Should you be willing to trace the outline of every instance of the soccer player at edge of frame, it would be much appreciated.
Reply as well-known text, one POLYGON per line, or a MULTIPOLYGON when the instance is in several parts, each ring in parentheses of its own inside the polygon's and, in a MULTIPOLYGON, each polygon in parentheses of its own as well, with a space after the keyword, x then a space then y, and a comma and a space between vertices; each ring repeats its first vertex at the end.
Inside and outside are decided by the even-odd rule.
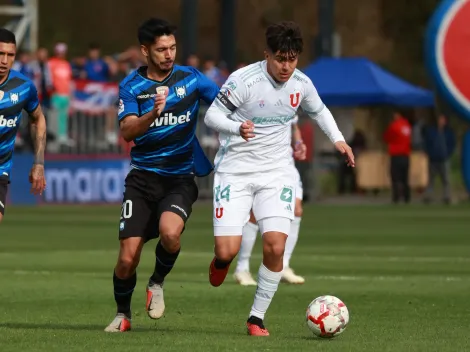
POLYGON ((176 53, 175 27, 161 19, 151 18, 143 23, 137 31, 142 54, 146 57, 147 66, 143 66, 131 73, 120 83, 118 117, 122 136, 127 141, 134 141, 135 145, 131 151, 131 170, 126 178, 119 228, 120 249, 113 275, 114 296, 117 307, 116 317, 104 331, 111 332, 123 332, 131 329, 131 299, 137 280, 136 271, 144 244, 149 240, 160 237, 155 250, 155 269, 149 279, 146 292, 146 312, 151 319, 158 319, 163 316, 165 308, 163 289, 164 280, 174 266, 180 251, 180 238, 198 195, 198 189, 194 179, 212 173, 213 167, 200 146, 195 134, 200 98, 211 105, 220 88, 194 68, 174 64, 176 53))
POLYGON ((338 127, 330 111, 323 103, 310 79, 296 68, 304 44, 299 26, 293 22, 281 22, 269 26, 266 31, 266 41, 265 60, 250 65, 234 72, 222 87, 216 99, 206 113, 205 122, 207 126, 219 132, 220 147, 215 159, 213 218, 215 242, 215 255, 209 267, 209 281, 215 288, 224 282, 231 263, 239 251, 242 238, 242 230, 249 218, 251 208, 263 237, 263 260, 258 273, 258 283, 252 307, 246 324, 249 335, 268 336, 269 332, 264 325, 264 316, 280 283, 283 267, 283 257, 287 235, 294 217, 295 195, 295 180, 292 176, 293 160, 291 153, 291 124, 299 106, 314 119, 339 152, 343 154, 349 166, 355 167, 354 156, 338 127))
POLYGON ((29 176, 29 181, 31 185, 31 193, 35 195, 41 195, 47 186, 44 174, 44 156, 46 144, 46 120, 39 103, 38 92, 33 82, 28 78, 19 72, 11 69, 16 57, 16 39, 14 33, 4 28, 0 28, 0 223, 5 213, 6 200, 13 160, 13 155, 16 137, 21 121, 23 108, 28 114, 29 118, 31 136, 34 146, 34 160, 29 176))

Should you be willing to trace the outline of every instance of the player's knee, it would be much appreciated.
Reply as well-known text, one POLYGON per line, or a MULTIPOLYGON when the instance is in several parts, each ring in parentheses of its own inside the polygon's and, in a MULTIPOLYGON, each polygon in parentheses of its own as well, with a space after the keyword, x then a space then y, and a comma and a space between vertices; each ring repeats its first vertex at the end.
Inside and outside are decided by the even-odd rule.
POLYGON ((303 213, 303 207, 301 202, 298 202, 295 207, 294 213, 295 217, 302 217, 303 213))
POLYGON ((138 265, 140 260, 139 256, 124 255, 119 257, 117 265, 115 269, 116 275, 121 278, 127 278, 131 276, 135 271, 138 265))
POLYGON ((215 256, 220 260, 226 262, 230 262, 235 258, 238 253, 240 246, 236 246, 236 245, 231 243, 223 246, 216 246, 215 249, 215 256))
POLYGON ((0 223, 1 223, 3 219, 3 215, 1 212, 0 214, 0 223))
POLYGON ((266 239, 265 237, 263 244, 263 252, 265 256, 280 258, 283 256, 285 247, 285 240, 281 240, 280 236, 276 236, 276 239, 266 239))
POLYGON ((160 233, 160 239, 165 250, 171 253, 173 253, 179 250, 180 248, 180 235, 181 235, 180 231, 178 231, 174 229, 168 229, 167 231, 161 232, 160 233))

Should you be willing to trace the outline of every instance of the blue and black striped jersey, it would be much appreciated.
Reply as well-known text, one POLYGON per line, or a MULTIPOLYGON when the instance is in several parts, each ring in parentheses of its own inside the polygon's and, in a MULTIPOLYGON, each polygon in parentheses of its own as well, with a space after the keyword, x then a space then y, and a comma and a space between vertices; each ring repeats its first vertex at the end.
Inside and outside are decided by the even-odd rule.
POLYGON ((9 179, 12 166, 12 159, 17 132, 20 125, 23 109, 29 113, 34 111, 38 107, 39 103, 37 90, 32 81, 18 71, 10 70, 9 76, 5 82, 0 85, 0 177, 6 177, 9 179))
POLYGON ((195 68, 175 65, 172 72, 165 80, 160 82, 146 77, 147 67, 143 66, 126 77, 121 83, 119 89, 119 106, 118 115, 119 121, 130 115, 142 116, 153 109, 157 86, 165 86, 169 88, 165 109, 159 118, 154 121, 144 135, 134 140, 135 145, 131 151, 131 166, 135 168, 154 172, 164 176, 181 175, 191 175, 204 176, 212 172, 212 165, 207 159, 195 135, 200 98, 210 105, 219 92, 219 87, 195 68))

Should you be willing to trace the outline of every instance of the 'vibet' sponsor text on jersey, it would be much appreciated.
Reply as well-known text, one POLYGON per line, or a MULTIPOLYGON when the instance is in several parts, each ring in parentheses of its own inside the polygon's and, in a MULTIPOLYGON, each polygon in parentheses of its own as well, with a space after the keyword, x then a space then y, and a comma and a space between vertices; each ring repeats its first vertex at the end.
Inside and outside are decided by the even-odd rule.
POLYGON ((5 115, 0 115, 0 127, 8 127, 10 128, 17 127, 18 116, 13 119, 7 119, 3 116, 5 115))
POLYGON ((166 113, 155 120, 150 126, 150 128, 154 127, 163 126, 169 126, 182 124, 187 123, 191 121, 190 116, 191 118, 191 114, 189 110, 185 114, 178 116, 172 114, 174 113, 166 113))

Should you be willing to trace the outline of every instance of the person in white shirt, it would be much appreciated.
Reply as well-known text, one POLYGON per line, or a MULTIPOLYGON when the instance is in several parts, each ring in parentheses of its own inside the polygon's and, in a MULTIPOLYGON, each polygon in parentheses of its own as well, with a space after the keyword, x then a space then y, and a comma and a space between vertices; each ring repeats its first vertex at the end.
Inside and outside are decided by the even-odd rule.
MULTIPOLYGON (((249 336, 269 336, 263 322, 265 314, 277 289, 282 276, 284 248, 294 215, 295 201, 295 181, 292 175, 293 160, 291 156, 291 125, 299 107, 311 116, 334 144, 337 150, 345 155, 347 164, 354 167, 354 157, 328 108, 324 105, 310 79, 296 69, 299 55, 304 47, 299 26, 293 22, 282 22, 267 27, 265 59, 236 71, 229 77, 205 115, 205 122, 207 126, 219 132, 220 147, 215 159, 214 192, 213 201, 214 211, 213 218, 215 241, 214 256, 209 269, 209 280, 212 286, 220 286, 224 281, 231 263, 240 249, 243 227, 247 222, 252 208, 263 237, 263 260, 258 273, 258 284, 253 305, 246 324, 249 336)), ((297 154, 305 152, 305 145, 301 143, 294 148, 297 154)))
MULTIPOLYGON (((303 188, 301 178, 295 165, 292 169, 292 176, 295 180, 295 199, 294 220, 292 221, 286 242, 283 260, 283 268, 281 281, 292 284, 303 284, 305 281, 304 277, 296 274, 289 264, 298 239, 303 208, 302 199, 303 201, 303 188)), ((237 262, 234 278, 237 283, 243 286, 256 286, 257 282, 253 278, 250 271, 250 260, 253 248, 256 240, 259 227, 252 211, 249 222, 244 226, 242 234, 242 240, 237 262)), ((295 116, 292 126, 292 139, 294 146, 303 143, 301 134, 297 123, 299 118, 295 116)), ((307 155, 303 155, 296 158, 303 161, 307 155)))

